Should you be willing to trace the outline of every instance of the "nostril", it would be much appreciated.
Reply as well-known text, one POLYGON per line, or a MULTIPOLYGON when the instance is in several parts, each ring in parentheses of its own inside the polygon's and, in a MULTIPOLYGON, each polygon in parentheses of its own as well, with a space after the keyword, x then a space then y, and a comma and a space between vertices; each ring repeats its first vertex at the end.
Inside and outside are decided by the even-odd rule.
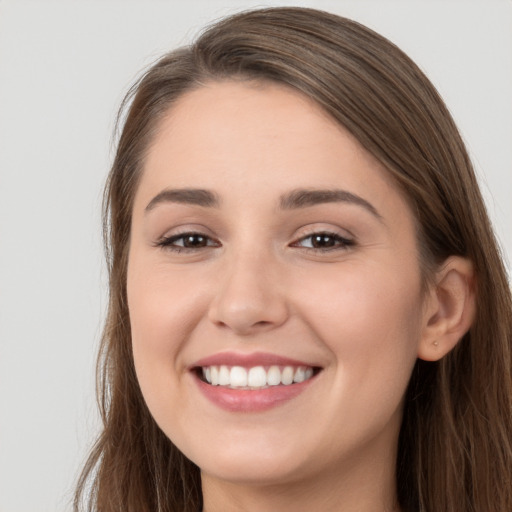
POLYGON ((253 321, 253 317, 251 315, 239 313, 239 314, 224 315, 224 319, 210 317, 211 321, 218 327, 224 329, 229 329, 241 336, 249 335, 279 326, 282 322, 266 320, 261 320, 253 321))
POLYGON ((208 317, 211 322, 220 327, 228 327, 236 333, 243 335, 280 326, 287 320, 289 313, 286 297, 277 292, 275 283, 269 282, 269 277, 251 277, 249 283, 245 274, 237 273, 225 285, 220 287, 209 307, 208 317))
POLYGON ((270 325, 272 325, 272 322, 267 321, 263 320, 261 321, 259 321, 254 324, 255 326, 259 326, 264 327, 270 325))

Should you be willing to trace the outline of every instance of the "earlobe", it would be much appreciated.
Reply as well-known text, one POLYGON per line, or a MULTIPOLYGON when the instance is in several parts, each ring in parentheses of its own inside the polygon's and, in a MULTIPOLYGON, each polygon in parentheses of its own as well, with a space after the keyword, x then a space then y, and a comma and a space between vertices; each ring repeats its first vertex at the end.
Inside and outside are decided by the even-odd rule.
POLYGON ((476 281, 472 262, 462 257, 452 256, 445 261, 436 275, 436 280, 429 293, 423 319, 423 326, 422 335, 418 349, 418 358, 428 361, 435 361, 439 360, 452 350, 469 329, 473 322, 476 309, 476 281))

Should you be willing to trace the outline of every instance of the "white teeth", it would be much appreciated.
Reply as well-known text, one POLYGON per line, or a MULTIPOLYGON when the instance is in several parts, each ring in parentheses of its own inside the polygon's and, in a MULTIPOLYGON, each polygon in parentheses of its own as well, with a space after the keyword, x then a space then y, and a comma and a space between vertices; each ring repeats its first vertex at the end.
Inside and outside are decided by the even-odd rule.
POLYGON ((211 378, 211 382, 209 382, 213 385, 218 385, 219 383, 219 372, 218 367, 214 366, 212 366, 211 368, 210 366, 211 378))
POLYGON ((231 368, 230 375, 230 385, 234 387, 243 387, 247 386, 248 379, 247 370, 244 368, 239 366, 235 366, 231 368))
POLYGON ((238 366, 230 367, 226 365, 219 366, 202 367, 202 373, 204 380, 213 385, 219 385, 233 388, 260 389, 271 386, 286 385, 290 385, 294 383, 299 383, 309 379, 313 376, 313 368, 309 367, 298 367, 288 366, 280 367, 275 365, 270 367, 266 370, 263 366, 257 366, 249 368, 238 366))
POLYGON ((267 374, 267 383, 269 386, 273 386, 278 385, 281 383, 281 372, 278 366, 271 366, 268 371, 267 374))
POLYGON ((288 385, 292 384, 294 376, 294 369, 290 366, 286 366, 283 370, 281 376, 281 383, 284 385, 288 385))
POLYGON ((229 367, 222 365, 224 366, 220 366, 219 373, 219 385, 223 386, 230 385, 230 372, 228 368, 229 367))
POLYGON ((301 367, 298 367, 296 371, 294 377, 294 382, 299 383, 304 381, 305 379, 305 369, 301 367))
POLYGON ((259 367, 254 367, 249 369, 248 376, 248 387, 262 387, 266 385, 267 381, 267 374, 265 370, 262 366, 257 366, 259 367))

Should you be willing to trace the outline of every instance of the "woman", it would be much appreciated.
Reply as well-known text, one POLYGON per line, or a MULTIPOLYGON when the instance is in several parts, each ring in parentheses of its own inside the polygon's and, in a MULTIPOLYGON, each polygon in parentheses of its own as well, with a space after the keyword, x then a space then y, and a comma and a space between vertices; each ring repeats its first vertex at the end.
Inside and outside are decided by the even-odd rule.
POLYGON ((110 304, 99 367, 103 430, 79 481, 75 504, 78 509, 90 477, 93 481, 88 509, 102 511, 283 511, 287 510, 360 511, 507 511, 512 509, 512 393, 511 374, 512 306, 506 276, 467 153, 451 117, 434 88, 414 64, 390 42, 357 23, 319 11, 297 8, 274 8, 239 14, 214 24, 192 46, 167 54, 137 83, 125 103, 131 100, 106 191, 106 240, 110 273, 110 304))

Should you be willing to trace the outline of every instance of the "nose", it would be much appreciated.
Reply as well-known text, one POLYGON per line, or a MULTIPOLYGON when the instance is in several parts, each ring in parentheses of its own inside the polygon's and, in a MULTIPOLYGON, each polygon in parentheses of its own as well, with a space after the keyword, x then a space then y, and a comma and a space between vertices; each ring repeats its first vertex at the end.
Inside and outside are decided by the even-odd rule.
POLYGON ((273 329, 286 322, 289 312, 284 290, 279 276, 279 269, 267 258, 254 252, 241 254, 226 261, 217 281, 219 286, 211 303, 208 314, 209 320, 219 327, 228 328, 236 334, 245 336, 273 329))

